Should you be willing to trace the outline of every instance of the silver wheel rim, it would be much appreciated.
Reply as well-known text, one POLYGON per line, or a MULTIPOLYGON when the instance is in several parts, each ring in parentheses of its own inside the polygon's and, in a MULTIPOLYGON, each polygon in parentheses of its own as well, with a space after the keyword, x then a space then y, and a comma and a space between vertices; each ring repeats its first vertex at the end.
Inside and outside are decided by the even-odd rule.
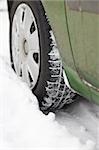
POLYGON ((40 50, 39 43, 38 30, 34 15, 31 9, 28 5, 23 3, 24 4, 20 4, 16 10, 16 12, 15 12, 12 24, 12 54, 14 65, 15 70, 19 77, 20 75, 22 79, 22 80, 26 82, 30 88, 34 88, 34 87, 36 84, 38 79, 40 66, 40 50))

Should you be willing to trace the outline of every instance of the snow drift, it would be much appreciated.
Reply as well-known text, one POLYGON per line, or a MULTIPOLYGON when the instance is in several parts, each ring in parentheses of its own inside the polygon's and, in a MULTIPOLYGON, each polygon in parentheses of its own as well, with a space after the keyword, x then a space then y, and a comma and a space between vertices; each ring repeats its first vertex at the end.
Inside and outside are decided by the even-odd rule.
POLYGON ((48 116, 45 115, 39 110, 38 103, 36 98, 29 89, 27 85, 20 80, 15 74, 9 65, 3 57, 1 58, 0 56, 0 148, 14 148, 29 148, 47 148, 55 148, 53 149, 61 148, 65 149, 68 148, 68 150, 90 150, 93 148, 94 144, 91 140, 87 140, 85 144, 81 143, 78 137, 74 136, 68 132, 68 131, 65 126, 59 124, 55 119, 55 114, 51 113, 50 112, 48 116))

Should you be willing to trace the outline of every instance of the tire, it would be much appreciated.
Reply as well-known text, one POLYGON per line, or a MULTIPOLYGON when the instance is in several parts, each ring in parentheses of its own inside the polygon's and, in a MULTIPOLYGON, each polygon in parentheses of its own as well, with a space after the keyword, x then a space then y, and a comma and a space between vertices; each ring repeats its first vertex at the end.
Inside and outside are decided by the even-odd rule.
MULTIPOLYGON (((14 35, 12 34, 13 24, 14 17, 18 9, 23 3, 30 8, 35 18, 35 19, 37 26, 38 36, 39 40, 40 56, 40 60, 39 73, 35 86, 31 87, 32 92, 37 96, 39 102, 40 110, 41 110, 46 114, 51 111, 51 112, 55 112, 57 110, 61 108, 66 104, 69 104, 74 101, 74 98, 76 94, 69 88, 67 86, 65 83, 64 78, 65 74, 63 72, 62 62, 61 59, 57 46, 54 35, 53 33, 47 17, 41 2, 39 1, 28 1, 22 0, 24 1, 14 1, 10 11, 9 13, 10 17, 10 52, 12 67, 16 73, 13 53, 13 44, 12 40, 14 35)), ((32 81, 30 74, 29 77, 30 82, 32 81)), ((22 72, 19 76, 22 78, 22 72)))

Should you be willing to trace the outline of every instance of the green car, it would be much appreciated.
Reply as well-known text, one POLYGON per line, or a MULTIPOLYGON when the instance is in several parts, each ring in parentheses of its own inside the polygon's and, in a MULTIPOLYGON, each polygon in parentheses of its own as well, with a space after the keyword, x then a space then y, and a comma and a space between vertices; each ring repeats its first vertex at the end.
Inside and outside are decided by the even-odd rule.
POLYGON ((8 0, 8 8, 10 24, 10 49, 11 63, 12 67, 16 73, 21 79, 27 83, 33 93, 37 96, 39 103, 40 108, 44 113, 53 112, 61 108, 66 104, 69 104, 75 100, 78 94, 94 102, 99 103, 99 46, 99 2, 92 0, 87 1, 85 0, 67 0, 69 1, 61 0, 57 1, 57 0, 35 0, 30 1, 26 0, 18 0, 20 1, 12 0, 8 0))

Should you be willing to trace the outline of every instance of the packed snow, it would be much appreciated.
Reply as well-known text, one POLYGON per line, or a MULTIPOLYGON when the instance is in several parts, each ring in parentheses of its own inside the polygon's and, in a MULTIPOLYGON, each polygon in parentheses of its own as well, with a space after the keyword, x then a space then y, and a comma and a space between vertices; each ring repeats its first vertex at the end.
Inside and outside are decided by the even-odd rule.
POLYGON ((67 108, 65 107, 55 114, 54 113, 50 113, 46 116, 39 110, 38 101, 36 97, 32 93, 26 84, 20 80, 11 68, 9 54, 9 24, 7 11, 0 11, 0 150, 11 150, 28 149, 36 150, 34 149, 58 150, 56 149, 65 150, 99 150, 99 107, 83 99, 79 100, 67 108))

